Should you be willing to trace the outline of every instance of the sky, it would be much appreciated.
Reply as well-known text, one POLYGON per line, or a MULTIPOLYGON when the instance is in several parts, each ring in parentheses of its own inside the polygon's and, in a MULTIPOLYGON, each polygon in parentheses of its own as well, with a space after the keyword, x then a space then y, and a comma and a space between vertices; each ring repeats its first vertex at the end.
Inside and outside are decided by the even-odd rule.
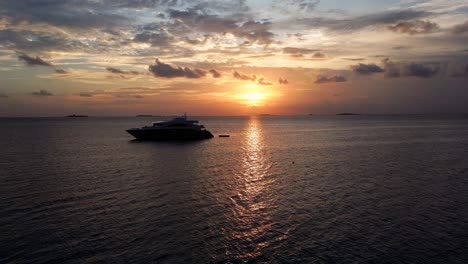
POLYGON ((71 114, 84 114, 96 116, 121 116, 142 114, 173 115, 186 112, 190 115, 238 115, 261 114, 292 115, 349 112, 378 114, 468 113, 468 0, 356 0, 352 1, 324 0, 214 0, 0 0, 0 116, 61 116, 71 114))

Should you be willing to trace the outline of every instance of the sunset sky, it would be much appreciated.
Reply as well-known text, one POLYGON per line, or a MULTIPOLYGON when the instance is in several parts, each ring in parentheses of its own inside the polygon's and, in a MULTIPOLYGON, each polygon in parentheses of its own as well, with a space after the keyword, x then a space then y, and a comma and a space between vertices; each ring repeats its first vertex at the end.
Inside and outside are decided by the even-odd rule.
POLYGON ((75 113, 102 116, 148 114, 172 115, 186 112, 190 115, 241 115, 257 113, 282 114, 333 114, 339 112, 353 112, 377 114, 422 113, 468 113, 468 0, 359 0, 349 1, 327 0, 246 1, 154 0, 0 0, 0 116, 61 116, 75 113))

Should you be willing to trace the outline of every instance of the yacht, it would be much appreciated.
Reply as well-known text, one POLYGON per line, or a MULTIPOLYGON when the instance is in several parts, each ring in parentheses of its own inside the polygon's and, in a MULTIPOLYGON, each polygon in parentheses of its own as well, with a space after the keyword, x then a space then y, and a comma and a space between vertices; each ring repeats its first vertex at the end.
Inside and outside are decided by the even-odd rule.
POLYGON ((202 125, 198 124, 198 120, 188 120, 186 114, 183 115, 168 121, 161 121, 155 122, 150 126, 145 126, 141 128, 133 128, 125 130, 130 134, 139 140, 189 140, 204 139, 213 138, 213 135, 202 125))

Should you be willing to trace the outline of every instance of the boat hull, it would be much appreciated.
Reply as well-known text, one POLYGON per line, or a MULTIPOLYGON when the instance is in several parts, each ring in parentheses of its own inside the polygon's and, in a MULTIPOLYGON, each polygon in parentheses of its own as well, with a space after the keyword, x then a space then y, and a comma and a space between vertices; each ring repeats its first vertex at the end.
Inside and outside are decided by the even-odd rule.
POLYGON ((197 140, 213 138, 214 137, 209 131, 205 130, 200 131, 186 130, 157 129, 128 129, 127 132, 133 136, 138 140, 151 140, 155 141, 160 140, 197 140))

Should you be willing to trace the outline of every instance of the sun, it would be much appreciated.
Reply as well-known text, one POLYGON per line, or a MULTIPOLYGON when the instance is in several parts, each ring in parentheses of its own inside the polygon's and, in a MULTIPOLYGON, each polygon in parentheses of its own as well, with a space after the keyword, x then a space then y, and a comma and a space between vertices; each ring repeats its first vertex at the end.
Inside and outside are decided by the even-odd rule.
POLYGON ((264 93, 256 92, 252 92, 250 93, 242 94, 241 97, 244 102, 248 105, 253 106, 257 106, 263 103, 266 97, 266 94, 264 93))

